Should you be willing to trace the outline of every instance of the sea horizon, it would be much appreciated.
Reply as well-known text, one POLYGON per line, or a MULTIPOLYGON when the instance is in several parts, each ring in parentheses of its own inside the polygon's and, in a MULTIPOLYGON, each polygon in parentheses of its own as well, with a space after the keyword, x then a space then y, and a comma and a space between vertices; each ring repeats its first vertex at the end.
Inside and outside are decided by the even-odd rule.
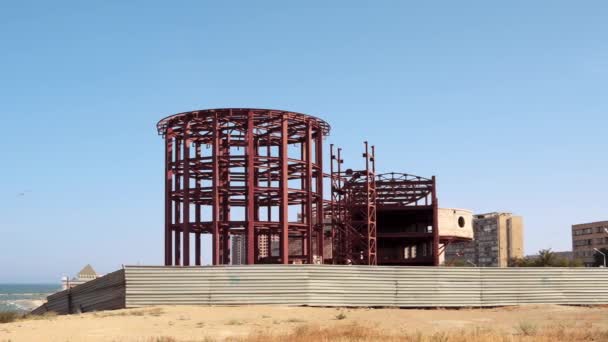
POLYGON ((54 283, 22 283, 16 282, 14 283, 0 283, 0 312, 7 311, 28 312, 41 305, 46 301, 46 297, 51 294, 56 292, 61 291, 61 283, 58 282, 54 283))

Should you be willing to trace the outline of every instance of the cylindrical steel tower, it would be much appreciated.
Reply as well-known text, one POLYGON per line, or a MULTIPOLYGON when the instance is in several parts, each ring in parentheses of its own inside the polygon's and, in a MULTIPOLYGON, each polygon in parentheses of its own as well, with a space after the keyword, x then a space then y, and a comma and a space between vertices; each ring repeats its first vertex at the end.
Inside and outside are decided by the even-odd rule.
POLYGON ((156 127, 165 140, 165 265, 191 265, 191 238, 194 237, 194 264, 201 265, 201 234, 212 234, 212 261, 214 265, 236 263, 286 263, 295 262, 312 263, 323 259, 323 138, 331 130, 327 123, 313 116, 280 110, 234 108, 230 109, 212 109, 180 113, 161 120, 156 127), (241 260, 231 260, 231 245, 244 246, 241 260))

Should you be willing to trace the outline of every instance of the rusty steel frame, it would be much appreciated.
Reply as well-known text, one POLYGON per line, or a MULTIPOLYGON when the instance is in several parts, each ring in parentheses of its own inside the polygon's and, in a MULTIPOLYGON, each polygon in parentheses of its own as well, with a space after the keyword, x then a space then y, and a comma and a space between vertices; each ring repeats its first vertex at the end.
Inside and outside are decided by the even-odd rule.
MULTIPOLYGON (((430 250, 430 257, 423 258, 417 255, 410 260, 379 260, 379 264, 403 265, 416 265, 439 266, 440 242, 438 215, 437 185, 435 175, 430 179, 403 173, 392 172, 378 175, 376 179, 378 211, 382 213, 399 213, 407 215, 419 215, 426 216, 429 220, 419 220, 418 224, 427 224, 431 231, 423 232, 387 232, 383 226, 378 227, 378 240, 383 241, 392 241, 400 244, 401 248, 406 248, 412 244, 419 246, 428 246, 430 250)), ((383 259, 383 252, 380 248, 379 253, 383 259)))
POLYGON ((239 235, 245 238, 245 264, 272 263, 318 263, 382 265, 439 265, 440 243, 449 243, 448 238, 439 236, 437 188, 435 176, 429 179, 402 173, 376 174, 375 147, 364 142, 365 169, 356 171, 344 168, 341 148, 330 147, 330 174, 323 174, 323 138, 329 134, 330 126, 321 119, 300 113, 266 109, 229 108, 194 111, 176 114, 160 121, 157 125, 158 131, 165 139, 165 264, 189 266, 194 254, 194 265, 202 265, 201 236, 211 234, 212 265, 231 264, 231 236, 239 235), (386 213, 413 214, 422 217, 415 225, 428 225, 423 231, 391 230, 378 222, 380 215, 386 222, 386 213), (388 255, 383 243, 389 243, 393 250, 422 247, 424 256, 405 261, 388 255), (331 243, 331 258, 324 255, 325 233, 325 219, 331 227, 328 238, 331 243), (331 199, 324 200, 323 191, 325 178, 331 183, 331 199), (275 241, 278 245, 278 253, 273 252, 275 241), (298 211, 296 221, 289 218, 298 211), (191 252, 191 238, 195 248, 191 252))
POLYGON ((333 262, 337 264, 354 264, 377 265, 376 222, 376 209, 377 199, 375 169, 375 148, 371 146, 371 154, 368 142, 364 142, 365 148, 363 155, 365 159, 365 170, 355 171, 350 169, 342 170, 343 161, 340 147, 334 154, 334 145, 330 146, 331 158, 331 199, 329 209, 332 228, 332 234, 333 262))
POLYGON ((323 223, 324 211, 323 188, 323 137, 329 134, 330 127, 327 123, 313 116, 293 112, 265 109, 229 108, 196 111, 181 113, 163 119, 157 125, 158 131, 165 139, 165 265, 191 265, 190 238, 194 238, 194 265, 201 265, 201 234, 210 234, 212 242, 212 261, 213 265, 230 264, 230 235, 244 235, 246 240, 246 264, 267 263, 314 262, 316 256, 323 261, 323 223), (303 246, 299 254, 290 253, 290 240, 302 241, 303 246), (301 212, 297 221, 290 220, 290 206, 298 207, 301 212), (279 255, 272 255, 272 240, 279 238, 279 255), (259 245, 263 239, 267 245, 267 253, 263 256, 259 245), (290 156, 290 149, 299 151, 299 156, 290 156))
POLYGON ((397 265, 419 265, 438 266, 441 252, 438 224, 438 202, 436 192, 436 177, 429 179, 401 173, 375 174, 375 150, 373 146, 370 154, 366 143, 364 156, 366 160, 366 170, 356 171, 343 168, 342 151, 331 146, 331 166, 332 196, 328 206, 332 225, 332 238, 334 258, 333 262, 337 264, 397 265), (415 224, 428 224, 430 231, 422 232, 392 232, 387 230, 386 223, 378 223, 378 216, 387 213, 395 213, 421 215, 425 218, 415 224), (404 252, 405 248, 418 248, 426 250, 427 254, 407 260, 387 256, 387 251, 377 246, 378 241, 397 245, 400 250, 404 252))

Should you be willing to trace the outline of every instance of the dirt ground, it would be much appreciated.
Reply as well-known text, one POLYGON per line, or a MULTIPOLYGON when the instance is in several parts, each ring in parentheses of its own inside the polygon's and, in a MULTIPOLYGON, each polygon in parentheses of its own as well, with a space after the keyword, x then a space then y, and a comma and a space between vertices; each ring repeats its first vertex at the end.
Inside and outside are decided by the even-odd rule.
POLYGON ((170 306, 89 313, 66 316, 45 317, 38 319, 28 319, 0 325, 0 341, 145 341, 200 341, 221 340, 232 337, 244 337, 257 332, 288 332, 300 326, 313 324, 323 327, 356 323, 396 334, 419 332, 451 331, 472 328, 484 328, 502 332, 515 332, 523 324, 541 327, 558 324, 608 330, 608 307, 585 307, 546 305, 529 306, 477 309, 366 309, 259 306, 221 307, 170 306))

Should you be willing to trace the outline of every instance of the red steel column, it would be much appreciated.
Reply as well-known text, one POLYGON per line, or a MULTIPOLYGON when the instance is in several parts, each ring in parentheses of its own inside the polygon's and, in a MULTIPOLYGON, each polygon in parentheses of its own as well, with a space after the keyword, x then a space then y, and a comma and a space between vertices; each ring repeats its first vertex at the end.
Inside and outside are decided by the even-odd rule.
POLYGON ((213 119, 213 129, 212 136, 213 134, 212 151, 212 179, 213 177, 212 185, 213 189, 212 194, 212 246, 213 249, 212 254, 212 265, 220 265, 220 243, 219 220, 219 208, 220 204, 219 197, 219 162, 218 158, 220 141, 219 138, 219 123, 217 112, 213 119))
MULTIPOLYGON (((282 264, 288 264, 289 262, 288 235, 289 237, 288 226, 288 164, 288 119, 285 114, 282 114, 281 121, 281 143, 279 147, 279 159, 281 171, 280 174, 280 210, 279 214, 280 228, 280 255, 282 264)), ((269 246, 271 245, 269 240, 269 246)))
MULTIPOLYGON (((195 240, 195 265, 200 266, 201 264, 201 235, 200 230, 202 229, 201 224, 201 209, 200 198, 201 180, 199 175, 196 175, 195 178, 196 185, 195 192, 195 196, 197 203, 195 203, 195 221, 196 225, 195 240)), ((195 155, 196 164, 194 165, 199 165, 201 158, 201 145, 198 141, 196 144, 195 155)), ((199 166, 196 167, 200 169, 199 166)))
MULTIPOLYGON (((233 163, 230 153, 231 135, 229 132, 225 135, 222 131, 222 144, 220 147, 220 187, 222 190, 222 195, 220 200, 221 206, 221 223, 222 245, 221 250, 222 254, 221 263, 225 265, 230 264, 230 227, 230 200, 231 196, 230 181, 230 168, 233 163)), ((230 110, 230 117, 232 117, 232 110, 230 110)))
POLYGON ((171 196, 173 177, 173 173, 171 166, 173 155, 173 137, 171 129, 168 129, 165 138, 165 265, 169 267, 172 263, 172 200, 171 196))
POLYGON ((183 216, 182 228, 183 236, 183 266, 190 266, 190 176, 190 150, 189 129, 189 124, 187 121, 184 125, 183 159, 183 216))
POLYGON ((175 146, 176 155, 175 160, 175 172, 174 176, 175 184, 174 190, 175 198, 174 202, 175 204, 175 230, 174 253, 174 259, 175 257, 174 265, 181 265, 181 229, 180 225, 181 221, 181 203, 178 195, 181 187, 180 182, 181 182, 179 172, 178 172, 181 159, 180 157, 182 140, 177 138, 176 137, 175 146))
POLYGON ((324 218, 323 183, 324 179, 323 170, 323 134, 321 128, 317 128, 315 145, 316 151, 315 155, 317 168, 316 187, 317 198, 316 209, 316 217, 318 233, 318 241, 317 245, 318 249, 318 255, 323 265, 324 261, 324 218))
POLYGON ((434 175, 432 178, 433 190, 432 189, 433 212, 433 244, 432 248, 433 256, 433 262, 434 266, 439 266, 439 235, 438 212, 438 204, 436 182, 436 178, 434 175))
POLYGON ((371 196, 372 194, 371 202, 372 200, 372 205, 370 213, 371 218, 371 222, 373 226, 371 230, 371 235, 374 237, 371 241, 370 248, 373 257, 369 265, 377 266, 377 193, 375 159, 375 148, 372 144, 371 149, 372 180, 373 187, 371 196))
MULTIPOLYGON (((258 261, 260 256, 259 249, 259 232, 255 230, 255 225, 254 227, 254 262, 258 261)), ((260 208, 259 203, 259 193, 254 196, 254 222, 260 221, 259 208, 260 208)), ((254 166, 260 163, 259 160, 259 143, 254 138, 254 145, 255 155, 254 166)), ((259 180, 260 172, 258 168, 254 173, 254 180, 255 190, 259 185, 259 180)))
POLYGON ((311 122, 308 120, 306 127, 306 139, 305 137, 306 153, 305 157, 306 165, 306 177, 305 181, 306 187, 306 208, 307 240, 307 263, 312 265, 314 252, 313 249, 313 217, 312 204, 313 200, 312 195, 312 172, 313 174, 312 165, 312 129, 311 122))
MULTIPOLYGON (((330 187, 331 191, 330 195, 330 199, 331 231, 332 255, 332 264, 337 264, 337 236, 337 217, 336 213, 337 209, 336 197, 337 193, 334 189, 337 189, 337 186, 334 173, 334 162, 335 158, 334 151, 334 144, 330 144, 330 187)), ((317 150, 317 166, 319 156, 317 150)), ((318 186, 317 187, 317 191, 319 191, 318 186)), ((322 168, 321 173, 322 175, 322 168)))
POLYGON ((248 115, 246 137, 245 137, 247 145, 246 156, 246 185, 247 187, 246 194, 246 264, 255 264, 255 228, 254 224, 255 220, 255 172, 255 162, 254 129, 253 111, 249 111, 248 115))

